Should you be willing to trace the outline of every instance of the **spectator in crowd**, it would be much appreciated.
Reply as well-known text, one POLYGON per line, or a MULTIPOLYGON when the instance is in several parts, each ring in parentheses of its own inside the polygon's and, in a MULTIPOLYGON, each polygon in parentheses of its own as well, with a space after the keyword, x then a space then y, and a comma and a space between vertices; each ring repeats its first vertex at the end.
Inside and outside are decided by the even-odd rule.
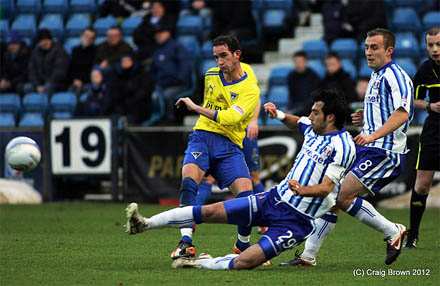
POLYGON ((112 105, 110 89, 107 84, 104 80, 103 70, 100 66, 96 65, 91 70, 90 75, 90 79, 91 83, 88 87, 87 96, 84 102, 79 101, 77 107, 76 114, 80 116, 107 116, 111 115, 111 105, 112 105))
POLYGON ((364 100, 366 93, 369 81, 369 78, 365 77, 359 77, 356 82, 356 88, 357 100, 349 104, 350 108, 353 113, 357 112, 359 110, 364 108, 364 100))
POLYGON ((95 58, 96 50, 95 40, 96 36, 96 31, 92 28, 86 28, 83 32, 81 36, 81 44, 77 46, 72 49, 72 53, 70 69, 70 79, 71 85, 69 89, 77 94, 78 97, 84 92, 88 89, 88 83, 90 83, 90 72, 95 58))
POLYGON ((193 61, 191 54, 187 51, 185 47, 177 41, 171 38, 171 32, 169 27, 165 25, 158 25, 156 28, 155 36, 158 47, 153 55, 152 73, 155 84, 155 90, 153 96, 153 98, 160 96, 164 98, 166 103, 166 121, 173 122, 176 120, 175 107, 174 108, 176 98, 175 97, 189 87, 190 81, 190 75, 192 71, 193 61))
POLYGON ((344 71, 344 70, 341 64, 339 55, 335 52, 331 52, 327 54, 325 60, 326 70, 326 74, 320 85, 320 88, 331 89, 335 89, 341 92, 344 96, 347 103, 349 104, 352 102, 357 101, 357 97, 356 93, 355 84, 348 73, 344 71))
MULTIPOLYGON (((324 39, 329 45, 337 38, 347 37, 351 35, 352 31, 350 26, 346 23, 346 1, 338 0, 330 0, 326 1, 318 1, 322 2, 320 6, 321 8, 323 27, 324 25, 324 39)), ((372 2, 370 1, 366 1, 367 3, 372 2)), ((367 11, 372 11, 368 9, 367 11)))
POLYGON ((104 0, 99 9, 99 17, 105 17, 110 15, 116 18, 125 18, 129 16, 142 8, 143 2, 138 0, 104 0))
POLYGON ((139 124, 150 117, 152 110, 152 104, 151 95, 153 88, 153 83, 150 73, 139 65, 131 54, 123 54, 113 68, 109 75, 109 82, 111 93, 113 113, 122 116, 126 116, 129 123, 132 124, 139 124))
POLYGON ((1 48, 0 82, 0 92, 14 92, 22 94, 24 85, 27 79, 27 67, 30 54, 30 50, 22 40, 19 34, 12 29, 7 35, 6 41, 7 45, 5 49, 1 48))
MULTIPOLYGON (((133 37, 134 43, 138 46, 137 58, 141 63, 142 65, 147 66, 151 65, 152 56, 157 46, 154 36, 155 30, 155 25, 165 25, 169 27, 173 27, 174 24, 172 18, 168 15, 162 2, 158 1, 152 1, 152 7, 151 14, 147 14, 142 20, 140 24, 133 33, 133 37)), ((172 32, 174 29, 172 28, 172 32)))
POLYGON ((134 54, 134 52, 130 45, 123 40, 122 30, 116 26, 108 29, 107 32, 107 40, 98 45, 97 48, 94 63, 100 65, 104 72, 119 59, 121 55, 127 53, 134 54))
POLYGON ((293 60, 295 68, 288 76, 289 98, 289 113, 299 115, 297 116, 308 115, 311 109, 312 101, 311 93, 318 88, 320 80, 318 75, 311 69, 307 65, 307 54, 302 51, 297 51, 293 56, 293 60))
POLYGON ((256 35, 256 23, 252 14, 252 4, 250 0, 235 1, 229 0, 210 0, 208 3, 213 12, 211 35, 212 38, 225 34, 236 36, 241 41, 243 41, 255 39, 256 35))
POLYGON ((204 31, 203 32, 203 40, 205 40, 209 38, 210 30, 204 28, 207 27, 209 20, 212 16, 212 11, 208 6, 207 8, 207 4, 205 0, 193 0, 189 2, 191 2, 191 6, 187 8, 182 9, 180 12, 179 17, 183 17, 187 15, 196 15, 201 17, 202 18, 204 31))
POLYGON ((25 83, 24 92, 27 93, 36 91, 40 93, 45 93, 50 96, 57 91, 61 91, 66 89, 66 82, 68 78, 69 66, 69 56, 63 47, 59 44, 53 42, 51 32, 45 28, 38 31, 37 38, 37 45, 32 52, 28 67, 28 75, 30 83, 25 83))

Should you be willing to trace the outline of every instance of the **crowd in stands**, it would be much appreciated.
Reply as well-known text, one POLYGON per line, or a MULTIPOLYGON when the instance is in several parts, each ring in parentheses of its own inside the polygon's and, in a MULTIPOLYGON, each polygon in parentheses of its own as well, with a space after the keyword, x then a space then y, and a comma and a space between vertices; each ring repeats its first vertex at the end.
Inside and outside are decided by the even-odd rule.
MULTIPOLYGON (((397 0, 356 1, 352 0, 288 0, 284 1, 254 0, 229 1, 225 0, 89 0, 90 4, 86 18, 90 24, 84 27, 74 36, 66 30, 63 36, 55 27, 39 25, 34 37, 14 29, 15 20, 24 12, 19 9, 19 0, 0 0, 3 13, 1 40, 0 97, 4 94, 18 94, 22 100, 29 93, 44 93, 49 100, 55 93, 68 91, 76 95, 75 111, 66 116, 93 116, 112 115, 125 116, 130 124, 152 124, 149 120, 155 113, 157 118, 168 124, 177 124, 180 119, 173 105, 179 96, 187 95, 197 97, 199 104, 203 92, 199 88, 207 65, 201 58, 203 44, 221 34, 232 34, 238 37, 244 46, 254 40, 260 40, 260 45, 265 45, 260 33, 273 34, 273 30, 266 29, 266 14, 270 10, 283 11, 281 25, 307 25, 312 12, 322 13, 323 18, 325 50, 318 50, 319 58, 312 56, 312 52, 306 49, 293 55, 294 70, 285 75, 289 94, 286 109, 299 114, 307 114, 311 103, 310 92, 319 87, 328 87, 342 90, 351 105, 362 100, 356 88, 369 76, 368 69, 362 74, 362 43, 368 30, 378 27, 393 27, 389 3, 397 0), (347 57, 331 48, 340 38, 354 38, 357 50, 354 55, 347 57), (198 27, 185 26, 183 19, 198 21, 198 27), (98 26, 102 19, 115 20, 111 26, 98 26), (14 9, 7 10, 6 3, 10 3, 14 9), (68 42, 77 43, 73 47, 68 42)), ((417 1, 419 5, 410 8, 418 13, 420 19, 427 13, 440 10, 438 1, 417 1)), ((51 1, 34 0, 43 12, 39 15, 34 9, 31 13, 38 19, 42 18, 46 3, 51 1)), ((78 11, 71 6, 69 11, 64 17, 65 21, 78 11)), ((422 30, 414 32, 413 36, 419 39, 422 34, 422 30)), ((207 64, 215 65, 211 58, 207 64)), ((43 116, 51 112, 47 109, 43 116)))

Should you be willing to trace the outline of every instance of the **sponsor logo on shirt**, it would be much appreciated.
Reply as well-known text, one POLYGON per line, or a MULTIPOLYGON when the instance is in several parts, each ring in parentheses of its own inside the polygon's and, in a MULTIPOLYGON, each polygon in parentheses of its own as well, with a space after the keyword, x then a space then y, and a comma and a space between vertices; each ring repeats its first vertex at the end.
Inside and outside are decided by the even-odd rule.
POLYGON ((366 95, 364 100, 366 104, 367 103, 380 103, 380 97, 379 95, 369 94, 370 95, 366 95))
POLYGON ((233 109, 239 113, 239 114, 244 115, 244 111, 243 108, 237 105, 233 105, 232 108, 233 109))

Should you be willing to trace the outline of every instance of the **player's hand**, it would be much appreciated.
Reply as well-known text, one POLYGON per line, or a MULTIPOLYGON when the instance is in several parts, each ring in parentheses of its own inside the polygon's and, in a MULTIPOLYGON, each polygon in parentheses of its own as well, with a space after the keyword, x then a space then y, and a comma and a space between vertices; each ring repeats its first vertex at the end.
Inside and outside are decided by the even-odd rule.
POLYGON ((300 190, 301 186, 300 183, 296 180, 288 180, 289 185, 289 189, 295 194, 293 195, 302 195, 301 188, 300 190))
POLYGON ((362 126, 363 124, 363 109, 361 109, 356 112, 351 114, 352 121, 353 125, 358 126, 362 126))
POLYGON ((354 139, 355 143, 361 146, 364 146, 375 141, 375 140, 374 136, 365 134, 358 134, 354 139))
POLYGON ((440 113, 440 100, 439 102, 433 103, 430 104, 431 110, 432 111, 438 113, 440 113))
POLYGON ((184 104, 185 104, 188 110, 193 111, 197 105, 188 97, 184 97, 186 98, 179 98, 175 105, 176 105, 177 108, 179 108, 184 104))
POLYGON ((258 136, 258 131, 259 131, 258 127, 258 123, 256 122, 251 121, 248 125, 247 128, 247 137, 251 140, 253 140, 257 138, 258 136))
POLYGON ((264 104, 264 110, 269 116, 269 117, 273 119, 276 118, 277 114, 277 110, 276 105, 271 102, 267 102, 269 103, 264 104))

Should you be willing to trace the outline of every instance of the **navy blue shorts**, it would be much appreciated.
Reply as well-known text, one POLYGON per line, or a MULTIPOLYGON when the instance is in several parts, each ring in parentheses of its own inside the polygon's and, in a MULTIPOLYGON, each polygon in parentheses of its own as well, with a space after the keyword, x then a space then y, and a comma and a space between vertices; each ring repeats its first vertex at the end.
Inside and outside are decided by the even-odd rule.
POLYGON ((404 171, 405 163, 405 154, 401 154, 378 148, 371 147, 367 147, 356 145, 356 158, 351 169, 350 170, 369 191, 374 195, 386 185, 395 179, 404 171))
POLYGON ((244 140, 243 141, 243 148, 242 150, 244 154, 246 163, 250 172, 256 171, 260 169, 260 161, 258 145, 258 141, 256 138, 252 140, 250 139, 246 136, 244 140))
POLYGON ((313 220, 299 212, 281 200, 275 187, 271 190, 244 198, 239 198, 223 202, 228 218, 228 223, 237 225, 258 226, 264 225, 269 227, 257 243, 261 246, 265 254, 266 259, 268 260, 278 255, 284 251, 292 248, 300 244, 312 234, 314 230, 314 225, 313 220))
POLYGON ((210 174, 216 179, 218 186, 222 189, 227 187, 239 178, 251 178, 245 161, 243 153, 238 145, 235 144, 226 137, 216 133, 201 130, 197 130, 189 135, 189 140, 184 159, 183 166, 189 163, 195 164, 208 174, 210 174))

